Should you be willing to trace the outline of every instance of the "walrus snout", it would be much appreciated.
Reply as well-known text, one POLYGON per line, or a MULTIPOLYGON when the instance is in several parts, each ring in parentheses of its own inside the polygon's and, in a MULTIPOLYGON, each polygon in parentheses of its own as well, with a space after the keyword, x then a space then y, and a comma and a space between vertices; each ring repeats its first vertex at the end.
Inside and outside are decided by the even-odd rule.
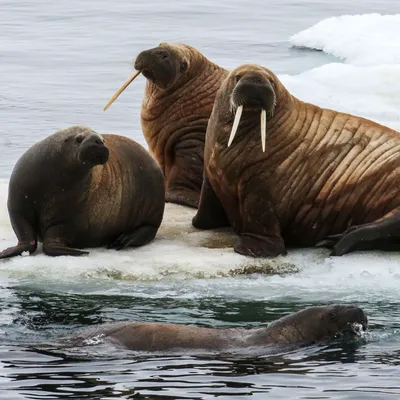
POLYGON ((171 51, 165 48, 156 47, 156 48, 143 51, 138 55, 134 63, 134 68, 139 71, 149 80, 162 89, 167 89, 175 81, 176 75, 176 68, 171 51))
POLYGON ((368 327, 368 319, 365 313, 361 308, 354 306, 346 306, 341 312, 342 312, 342 319, 349 324, 359 323, 365 331, 368 327))
POLYGON ((275 93, 270 82, 261 79, 257 77, 252 77, 248 78, 243 78, 239 80, 232 93, 231 102, 234 109, 241 105, 246 106, 255 106, 265 110, 269 113, 273 112, 275 106, 276 98, 275 93))
POLYGON ((332 306, 329 310, 329 323, 336 327, 333 329, 336 330, 340 333, 348 333, 353 334, 357 333, 357 328, 355 324, 361 326, 363 331, 367 330, 368 326, 368 319, 364 311, 359 307, 351 305, 339 305, 341 304, 332 306))
POLYGON ((105 144, 104 139, 100 135, 96 134, 92 134, 85 138, 82 142, 80 146, 79 156, 78 154, 79 160, 83 163, 88 163, 92 165, 101 165, 105 164, 108 160, 109 156, 109 150, 105 144))
POLYGON ((235 116, 230 136, 228 142, 228 147, 230 146, 236 134, 244 107, 249 108, 255 108, 261 112, 261 137, 262 151, 265 152, 266 140, 266 128, 267 114, 272 118, 276 103, 276 97, 275 92, 269 80, 266 79, 259 75, 253 75, 242 77, 237 74, 235 78, 237 83, 233 90, 230 98, 232 111, 235 113, 235 116))

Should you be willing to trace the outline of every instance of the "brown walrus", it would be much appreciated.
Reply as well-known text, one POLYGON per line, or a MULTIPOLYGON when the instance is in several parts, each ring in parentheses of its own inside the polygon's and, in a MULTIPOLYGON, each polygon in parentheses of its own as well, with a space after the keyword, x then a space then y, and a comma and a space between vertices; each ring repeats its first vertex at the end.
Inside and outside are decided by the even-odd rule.
POLYGON ((232 71, 223 83, 217 95, 207 131, 205 150, 205 175, 198 212, 192 221, 196 228, 207 229, 230 224, 239 235, 234 251, 245 255, 264 257, 287 253, 284 245, 309 246, 315 245, 333 247, 331 255, 341 255, 356 249, 380 249, 400 244, 400 133, 367 119, 323 108, 301 101, 290 94, 277 77, 269 69, 254 65, 243 65, 232 71))
POLYGON ((18 240, 18 245, 0 252, 0 259, 19 255, 26 251, 32 253, 37 250, 38 239, 43 242, 43 252, 51 256, 70 255, 77 256, 89 253, 76 248, 98 247, 106 245, 110 248, 120 249, 130 246, 136 247, 146 244, 154 238, 162 220, 164 209, 164 182, 162 172, 155 161, 144 148, 132 140, 118 135, 100 135, 85 126, 75 126, 58 131, 32 146, 23 154, 14 167, 9 184, 8 207, 11 223, 18 240))
POLYGON ((292 344, 311 343, 334 338, 339 335, 348 333, 354 335, 359 331, 355 323, 365 331, 368 325, 367 317, 361 308, 350 305, 333 304, 328 306, 313 306, 288 315, 270 323, 267 327, 251 328, 209 328, 162 323, 136 323, 126 322, 110 324, 103 326, 92 327, 66 339, 73 346, 85 344, 90 344, 91 341, 116 344, 131 350, 142 351, 158 351, 196 349, 224 351, 235 348, 243 348, 281 344, 292 344))
POLYGON ((208 119, 211 113, 216 93, 223 80, 227 75, 228 71, 211 62, 195 48, 184 44, 174 44, 162 43, 157 47, 143 51, 137 57, 134 64, 136 71, 112 98, 105 108, 105 110, 139 73, 143 74, 147 79, 141 110, 141 123, 145 139, 149 146, 151 152, 159 164, 165 176, 166 188, 166 201, 197 208, 203 177, 203 160, 205 136, 208 119))

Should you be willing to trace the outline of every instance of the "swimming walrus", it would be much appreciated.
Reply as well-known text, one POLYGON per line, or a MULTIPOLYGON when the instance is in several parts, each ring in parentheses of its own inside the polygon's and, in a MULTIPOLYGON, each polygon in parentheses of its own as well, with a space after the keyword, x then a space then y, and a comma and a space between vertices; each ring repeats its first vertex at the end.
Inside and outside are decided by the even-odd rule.
POLYGON ((232 71, 222 85, 217 95, 207 131, 205 150, 205 175, 198 212, 192 221, 196 228, 208 229, 231 224, 239 236, 234 250, 239 253, 256 257, 274 256, 286 253, 285 245, 334 247, 331 254, 339 256, 356 249, 386 248, 400 243, 400 136, 399 132, 364 118, 316 106, 302 101, 291 95, 272 71, 257 65, 243 65, 232 71))
POLYGON ((147 79, 141 110, 141 124, 146 142, 149 146, 151 152, 159 164, 165 176, 166 188, 166 201, 197 208, 203 177, 203 163, 204 145, 207 122, 212 110, 214 100, 217 90, 228 72, 209 60, 195 48, 184 44, 174 44, 162 43, 157 47, 143 51, 137 57, 134 64, 136 71, 112 98, 105 108, 109 106, 137 75, 142 73, 147 79))
POLYGON ((75 346, 85 344, 104 342, 121 346, 130 350, 143 351, 159 351, 197 349, 202 350, 215 350, 224 351, 235 348, 244 348, 282 344, 293 344, 312 343, 333 338, 342 334, 347 334, 355 335, 361 327, 366 331, 368 324, 367 317, 361 308, 350 305, 333 304, 328 306, 313 306, 283 317, 271 323, 267 326, 255 328, 208 328, 186 325, 179 325, 167 323, 138 323, 126 322, 114 323, 89 328, 67 339, 68 344, 75 346), (359 324, 358 328, 355 324, 359 324))
POLYGON ((83 248, 105 246, 116 249, 141 246, 149 242, 154 238, 161 223, 164 211, 164 182, 162 173, 157 164, 144 148, 129 138, 116 135, 100 135, 91 129, 83 126, 75 126, 56 132, 31 147, 23 154, 14 167, 9 183, 8 206, 11 223, 18 240, 18 245, 0 252, 0 259, 20 255, 27 250, 30 254, 36 251, 39 240, 43 242, 43 253, 52 256, 69 255, 78 256, 89 253, 76 248, 83 248))

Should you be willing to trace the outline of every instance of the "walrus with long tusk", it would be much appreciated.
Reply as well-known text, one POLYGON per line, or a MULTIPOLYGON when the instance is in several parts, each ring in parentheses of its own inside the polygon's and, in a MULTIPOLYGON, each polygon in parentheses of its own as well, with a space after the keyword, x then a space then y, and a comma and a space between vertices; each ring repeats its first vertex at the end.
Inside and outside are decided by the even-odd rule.
POLYGON ((136 71, 132 75, 112 97, 106 106, 105 111, 112 103, 139 74, 143 74, 147 81, 141 109, 141 123, 144 135, 152 154, 160 166, 165 176, 166 188, 166 201, 197 208, 203 177, 203 160, 205 136, 208 119, 211 113, 216 93, 228 72, 209 60, 195 48, 184 44, 176 44, 162 43, 157 47, 143 51, 137 56, 134 65, 136 71))
POLYGON ((36 143, 23 154, 14 167, 9 184, 8 207, 11 223, 18 240, 18 244, 0 252, 0 259, 20 255, 25 251, 31 253, 35 252, 39 241, 43 241, 43 252, 51 256, 69 255, 78 256, 89 253, 78 248, 107 246, 117 250, 128 247, 138 247, 149 243, 155 236, 162 220, 165 206, 164 197, 164 180, 161 170, 155 161, 142 146, 128 138, 116 135, 101 135, 86 126, 74 126, 59 131, 36 143))
POLYGON ((110 324, 90 328, 67 339, 68 344, 75 346, 90 343, 93 339, 95 343, 106 342, 121 346, 131 350, 142 351, 167 351, 195 349, 225 351, 238 348, 262 347, 281 344, 308 344, 320 341, 331 339, 344 334, 356 335, 361 329, 366 330, 368 325, 367 317, 361 308, 350 305, 333 304, 328 306, 313 306, 283 317, 271 323, 267 326, 256 328, 209 328, 161 323, 136 323, 126 322, 110 324))
POLYGON ((400 246, 400 133, 367 119, 320 107, 302 101, 291 95, 272 71, 257 65, 244 65, 233 70, 225 80, 217 95, 207 131, 205 149, 205 175, 198 212, 193 219, 193 226, 202 229, 209 229, 231 224, 239 236, 234 248, 236 252, 256 257, 271 257, 286 253, 285 245, 333 247, 331 255, 339 256, 357 249, 385 249, 400 246))

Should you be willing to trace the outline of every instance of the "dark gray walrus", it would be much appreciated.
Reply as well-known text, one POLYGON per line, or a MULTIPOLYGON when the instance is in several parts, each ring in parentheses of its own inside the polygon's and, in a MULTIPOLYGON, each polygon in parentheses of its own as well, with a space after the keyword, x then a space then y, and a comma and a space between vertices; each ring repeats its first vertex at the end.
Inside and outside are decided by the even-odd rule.
POLYGON ((14 167, 9 183, 8 208, 12 226, 18 239, 18 245, 0 252, 0 259, 20 255, 26 251, 33 253, 37 249, 38 239, 43 242, 43 253, 52 256, 70 255, 79 256, 89 252, 76 249, 94 247, 107 246, 118 250, 129 246, 136 247, 146 244, 154 238, 161 223, 164 211, 164 182, 162 172, 155 161, 144 148, 129 138, 116 135, 100 135, 89 128, 82 126, 74 126, 57 132, 32 146, 23 154, 14 167))
POLYGON ((104 325, 90 328, 68 339, 69 344, 75 345, 90 344, 93 340, 97 343, 106 342, 124 347, 131 350, 142 351, 157 351, 195 349, 224 351, 236 348, 244 348, 282 344, 308 344, 333 338, 339 335, 348 333, 352 335, 356 334, 358 330, 356 324, 366 330, 368 325, 367 317, 361 308, 350 305, 333 304, 326 306, 313 306, 281 318, 271 323, 267 327, 253 328, 229 328, 221 329, 179 325, 164 323, 135 323, 127 322, 104 325))

